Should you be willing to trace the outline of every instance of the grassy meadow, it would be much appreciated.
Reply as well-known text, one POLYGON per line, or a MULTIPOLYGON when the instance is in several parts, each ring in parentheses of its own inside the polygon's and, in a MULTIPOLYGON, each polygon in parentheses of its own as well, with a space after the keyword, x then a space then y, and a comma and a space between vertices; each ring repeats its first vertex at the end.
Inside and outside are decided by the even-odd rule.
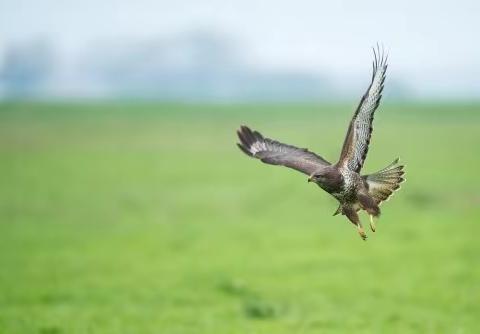
MULTIPOLYGON (((332 163, 337 159, 355 103, 336 105, 193 105, 118 102, 112 103, 2 103, 0 112, 0 333, 78 334, 83 333, 156 333, 180 334, 199 333, 478 333, 480 329, 480 104, 383 104, 376 116, 372 144, 364 169, 366 173, 381 169, 399 156, 407 166, 407 181, 399 192, 383 206, 376 233, 369 232, 369 239, 364 243, 344 216, 331 216, 337 207, 335 200, 307 180, 305 175, 283 168, 264 165, 243 155, 236 147, 235 128, 244 123, 272 138, 316 151, 332 163)), ((368 216, 361 214, 364 225, 368 228, 368 216)))

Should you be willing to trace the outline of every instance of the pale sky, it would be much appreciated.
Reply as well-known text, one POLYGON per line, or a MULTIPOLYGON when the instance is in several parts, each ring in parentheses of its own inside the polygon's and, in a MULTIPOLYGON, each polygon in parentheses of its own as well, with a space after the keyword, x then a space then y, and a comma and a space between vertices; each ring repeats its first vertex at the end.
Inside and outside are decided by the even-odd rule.
POLYGON ((115 39, 145 39, 171 35, 198 29, 206 29, 220 32, 230 36, 241 45, 245 59, 253 66, 300 69, 317 72, 326 72, 336 75, 340 79, 348 77, 352 73, 367 73, 370 69, 371 54, 370 47, 378 41, 383 43, 390 52, 390 70, 393 76, 406 80, 421 92, 454 92, 480 95, 480 1, 472 0, 442 1, 323 1, 305 0, 289 1, 267 0, 245 0, 237 1, 215 0, 204 1, 186 0, 165 1, 143 0, 130 1, 98 0, 69 1, 65 0, 1 0, 0 5, 0 53, 9 43, 38 38, 46 38, 52 40, 62 53, 73 58, 94 42, 115 39))

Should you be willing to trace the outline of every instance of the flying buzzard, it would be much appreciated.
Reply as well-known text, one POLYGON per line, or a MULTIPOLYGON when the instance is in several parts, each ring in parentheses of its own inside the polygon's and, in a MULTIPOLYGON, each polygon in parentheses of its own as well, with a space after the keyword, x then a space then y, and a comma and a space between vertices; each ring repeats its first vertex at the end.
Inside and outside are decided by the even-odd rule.
POLYGON ((361 209, 366 210, 370 217, 370 227, 375 233, 375 226, 373 218, 380 215, 379 205, 386 200, 400 187, 400 183, 404 181, 404 165, 398 165, 398 158, 386 167, 375 173, 367 175, 360 175, 368 150, 371 136, 374 113, 380 103, 387 67, 387 56, 377 45, 377 50, 373 49, 374 57, 372 79, 356 110, 350 123, 338 163, 332 164, 320 156, 308 150, 279 142, 265 137, 258 132, 252 130, 246 126, 241 126, 237 133, 240 141, 237 145, 246 154, 268 164, 285 166, 299 171, 308 175, 308 182, 313 182, 337 199, 340 204, 334 215, 341 214, 346 216, 356 227, 363 241, 367 238, 357 213, 361 209))

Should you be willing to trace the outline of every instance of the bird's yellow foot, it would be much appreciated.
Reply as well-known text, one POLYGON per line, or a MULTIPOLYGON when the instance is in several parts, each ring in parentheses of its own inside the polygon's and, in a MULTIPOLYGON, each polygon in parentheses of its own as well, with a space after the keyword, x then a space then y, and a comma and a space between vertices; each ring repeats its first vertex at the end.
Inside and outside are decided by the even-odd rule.
POLYGON ((376 227, 373 219, 373 215, 370 215, 370 227, 373 233, 374 232, 376 231, 376 227))
POLYGON ((364 242, 367 238, 367 236, 362 226, 358 225, 357 228, 357 230, 359 234, 363 241, 364 239, 364 242))

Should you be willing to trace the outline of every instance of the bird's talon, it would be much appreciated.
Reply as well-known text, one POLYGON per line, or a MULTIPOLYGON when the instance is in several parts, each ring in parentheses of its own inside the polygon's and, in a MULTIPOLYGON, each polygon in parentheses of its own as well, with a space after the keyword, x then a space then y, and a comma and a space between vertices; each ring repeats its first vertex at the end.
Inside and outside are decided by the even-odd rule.
POLYGON ((362 239, 362 240, 366 241, 367 237, 367 236, 364 230, 362 230, 364 229, 360 227, 359 229, 358 227, 358 232, 360 236, 362 239))
POLYGON ((376 226, 373 219, 373 215, 370 215, 370 227, 373 233, 374 232, 376 231, 376 226))

